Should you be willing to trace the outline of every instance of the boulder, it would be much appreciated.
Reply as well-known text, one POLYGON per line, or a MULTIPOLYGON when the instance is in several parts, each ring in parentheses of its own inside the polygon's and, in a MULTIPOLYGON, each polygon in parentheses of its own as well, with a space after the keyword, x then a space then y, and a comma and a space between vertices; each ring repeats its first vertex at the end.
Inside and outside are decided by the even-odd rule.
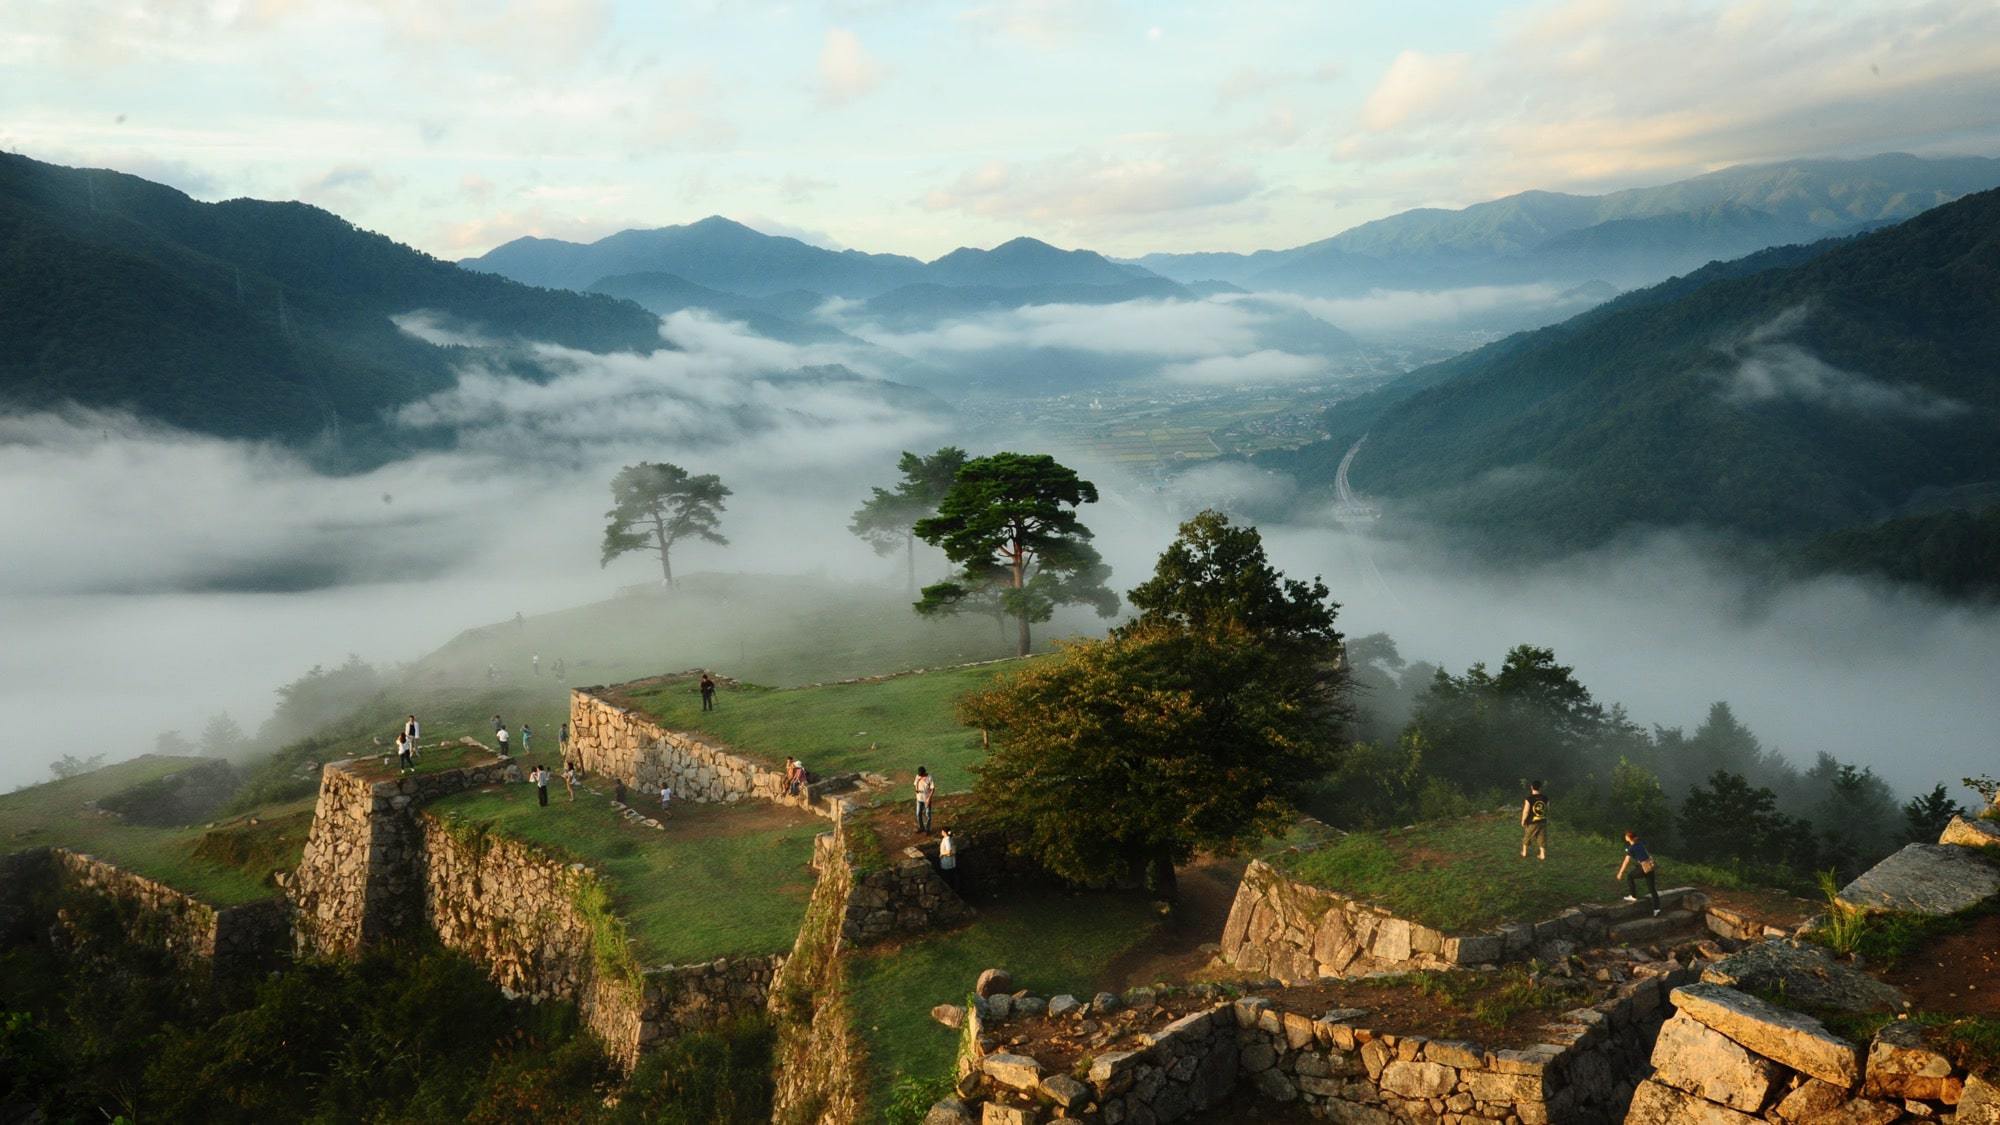
POLYGON ((1781 1101, 1774 1111, 1778 1119, 1788 1125, 1888 1125, 1902 1116, 1900 1108, 1894 1104, 1853 1097, 1846 1091, 1820 1081, 1808 1081, 1781 1101))
POLYGON ((999 968, 989 968, 980 974, 975 985, 975 994, 983 998, 989 998, 1000 993, 1011 993, 1013 989, 1011 974, 1007 970, 999 968))
POLYGON ((1668 1021, 1661 1028, 1652 1051, 1653 1078, 1678 1089, 1746 1113, 1756 1113, 1785 1073, 1784 1068, 1764 1057, 1749 1052, 1733 1040, 1681 1013, 1668 1021))
POLYGON ((965 1011, 961 1006, 948 1004, 941 1004, 933 1007, 930 1014, 935 1021, 950 1029, 956 1030, 962 1027, 965 1015, 965 1011))
POLYGON ((1787 939, 1764 941, 1721 959, 1703 970, 1702 981, 1760 994, 1778 994, 1806 1008, 1858 1013, 1901 1010, 1907 1000, 1898 990, 1835 960, 1820 946, 1787 939))
POLYGON ((1977 1076, 1967 1076, 1957 1107, 1954 1125, 2000 1125, 2000 1084, 1977 1076))
POLYGON ((1035 1091, 1039 1089, 1042 1077, 1039 1063, 1031 1057, 1002 1052, 985 1055, 980 1061, 981 1070, 995 1082, 1018 1090, 1035 1091))
POLYGON ((1838 897, 1846 904, 1864 910, 1915 913, 1934 916, 1956 913, 2000 894, 2000 867, 1992 864, 1974 850, 1958 846, 1911 843, 1880 862, 1842 889, 1838 897))
POLYGON ((1950 1103, 1958 1101, 1964 1081, 1954 1075, 1954 1067, 1948 1058, 1929 1047, 1921 1030, 1907 1022, 1888 1024, 1878 1033, 1868 1052, 1863 1094, 1870 1097, 1908 1099, 1938 1100, 1950 1103))
POLYGON ((1760 1119, 1699 1098, 1657 1080, 1649 1079, 1640 1084, 1634 1094, 1624 1120, 1624 1125, 1759 1125, 1760 1119))
POLYGON ((979 1120, 968 1103, 956 1097, 948 1097, 937 1102, 929 1110, 923 1120, 922 1125, 975 1125, 979 1120))
POLYGON ((1383 1090, 1407 1098, 1437 1098, 1450 1093, 1457 1083, 1457 1073, 1450 1067, 1435 1063, 1400 1060, 1385 1064, 1378 1081, 1383 1090))
POLYGON ((2000 846, 2000 821, 1955 815, 1945 828, 1938 841, 1942 845, 1952 845, 1966 847, 2000 846))
POLYGON ((1040 1120, 1039 1111, 1032 1107, 1011 1106, 988 1101, 982 1108, 981 1125, 1036 1125, 1040 1120))
POLYGON ((1831 1033, 1816 1020, 1795 1011, 1779 1008, 1758 998, 1720 985, 1698 982, 1675 989, 1671 1000, 1680 1012, 1731 1039, 1752 1052, 1849 1090, 1858 1084, 1861 1072, 1861 1050, 1854 1044, 1831 1033))
POLYGON ((1068 1075, 1056 1074, 1043 1079, 1040 1086, 1041 1092, 1059 1105, 1066 1109, 1087 1104, 1091 1097, 1090 1089, 1083 1083, 1068 1075))
POLYGON ((1082 1008, 1082 1004, 1073 996, 1068 994, 1061 994, 1049 999, 1046 1009, 1048 1016, 1055 1018, 1061 1018, 1077 1012, 1082 1008))
POLYGON ((1120 998, 1114 993, 1106 991, 1102 991, 1094 995, 1090 1003, 1090 1014, 1101 1017, 1117 1011, 1121 1006, 1120 998))

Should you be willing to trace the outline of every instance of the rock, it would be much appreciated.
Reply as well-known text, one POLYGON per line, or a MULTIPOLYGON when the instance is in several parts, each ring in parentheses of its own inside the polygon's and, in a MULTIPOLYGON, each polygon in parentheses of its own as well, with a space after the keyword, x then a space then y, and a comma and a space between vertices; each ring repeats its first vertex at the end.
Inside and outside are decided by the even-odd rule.
POLYGON ((2000 1125, 2000 1084, 1974 1075, 1967 1077, 1956 1110, 1954 1125, 2000 1125))
POLYGON ((996 1021, 1007 1019, 1012 1014, 1013 1002, 1011 995, 1000 993, 986 998, 984 1002, 987 1014, 996 1021))
POLYGON ((1757 1113, 1785 1070, 1770 1060, 1747 1051, 1735 1041, 1681 1013, 1668 1020, 1660 1030, 1652 1051, 1653 1078, 1712 1102, 1749 1113, 1757 1113))
POLYGON ((1956 1076, 1950 1060, 1928 1046, 1920 1029, 1906 1022, 1898 1022, 1882 1027, 1869 1049, 1862 1093, 1868 1097, 1949 1101, 1958 1102, 1964 1081, 1956 1076))
POLYGON ((1283 1071, 1274 1067, 1260 1071, 1254 1080, 1257 1091, 1266 1098, 1280 1102, 1290 1102, 1298 1096, 1297 1087, 1283 1071))
POLYGON ((1034 1091, 1039 1089, 1041 1081, 1040 1065, 1035 1059, 1025 1056, 1002 1052, 985 1055, 980 1061, 981 1070, 995 1082, 1019 1090, 1034 1091))
POLYGON ((1276 1060, 1276 1053, 1271 1045, 1260 1038, 1253 1038, 1252 1041, 1242 1046, 1239 1051, 1239 1066, 1246 1072, 1259 1072, 1271 1068, 1276 1060))
POLYGON ((1902 1010, 1906 999, 1898 990, 1835 960, 1820 946, 1787 939, 1761 942, 1722 959, 1702 970, 1702 981, 1760 994, 1778 994, 1804 1007, 1856 1013, 1902 1010))
POLYGON ((1007 970, 999 968, 989 968, 981 973, 977 979, 974 990, 976 995, 983 998, 989 998, 1000 993, 1010 993, 1013 989, 1011 974, 1007 970))
POLYGON ((1037 1125, 1040 1119, 1039 1111, 1031 1107, 1010 1106, 988 1101, 983 1107, 980 1125, 1037 1125))
POLYGON ((1967 847, 2000 846, 2000 821, 1953 816, 1938 840, 1939 844, 1967 847))
POLYGON ((1040 1091, 1065 1109, 1086 1104, 1091 1100, 1091 1091, 1086 1085, 1074 1078, 1064 1074, 1055 1074, 1042 1079, 1040 1091))
POLYGON ((950 1029, 957 1030, 963 1026, 966 1011, 961 1006, 948 1004, 939 1004, 931 1010, 931 1017, 937 1022, 950 1029))
POLYGON ((934 1104, 923 1119, 922 1125, 975 1125, 978 1120, 969 1104, 955 1097, 948 1097, 934 1104))
POLYGON ((1809 1081, 1783 1099, 1773 1111, 1778 1120, 1794 1125, 1887 1125, 1901 1117, 1900 1107, 1886 1103, 1851 1097, 1847 1092, 1822 1081, 1809 1081))
POLYGON ((1842 889, 1838 897, 1845 903, 1863 910, 1906 912, 1935 916, 1956 913, 2000 894, 2000 869, 1969 848, 1919 843, 1908 845, 1880 862, 1842 889))
POLYGON ((1706 1101, 1659 1081, 1648 1079, 1640 1084, 1634 1094, 1623 1125, 1758 1125, 1759 1119, 1735 1110, 1706 1101))
POLYGON ((1073 996, 1068 994, 1061 994, 1051 998, 1048 1002, 1046 1010, 1048 1015, 1053 1018, 1061 1018, 1077 1012, 1082 1008, 1082 1004, 1073 996))
POLYGON ((1014 998, 1013 1009, 1016 1014, 1023 1017, 1032 1017, 1041 1015, 1048 1009, 1048 1001, 1042 998, 1030 995, 1026 995, 1014 998))
POLYGON ((1695 983, 1673 990, 1672 1001, 1678 1010, 1753 1052, 1771 1058, 1784 1065, 1847 1089, 1855 1087, 1860 1080, 1861 1056, 1859 1047, 1829 1032, 1816 1020, 1727 987, 1706 983, 1695 983))
POLYGON ((1127 990, 1124 999, 1127 1006, 1136 1011, 1144 1012, 1152 1009, 1157 1003, 1157 991, 1149 987, 1136 987, 1127 990))
POLYGON ((1382 1090, 1409 1098, 1426 1098, 1441 1097, 1449 1093, 1457 1083, 1457 1074, 1452 1068, 1435 1063, 1398 1060, 1385 1065, 1378 1080, 1382 1090))
POLYGON ((1090 1003, 1090 1014, 1101 1017, 1117 1011, 1121 1006, 1120 998, 1114 993, 1106 991, 1101 991, 1094 996, 1090 1003))

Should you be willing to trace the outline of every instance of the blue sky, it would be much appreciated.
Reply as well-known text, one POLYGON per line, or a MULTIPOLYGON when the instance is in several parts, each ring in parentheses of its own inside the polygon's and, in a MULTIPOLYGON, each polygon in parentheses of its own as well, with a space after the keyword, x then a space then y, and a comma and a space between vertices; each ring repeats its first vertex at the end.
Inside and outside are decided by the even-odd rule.
POLYGON ((1987 0, 1897 3, 1304 3, 1252 0, 1210 4, 1024 0, 944 4, 902 0, 642 3, 613 0, 0 0, 0 147, 56 162, 114 167, 168 182, 200 197, 302 198, 444 257, 471 255, 523 233, 576 239, 720 214, 822 242, 928 256, 1024 234, 1113 253, 1292 246, 1413 205, 1456 206, 1532 187, 1592 191, 1664 181, 1739 162, 1886 151, 2000 154, 2000 7, 1987 0))

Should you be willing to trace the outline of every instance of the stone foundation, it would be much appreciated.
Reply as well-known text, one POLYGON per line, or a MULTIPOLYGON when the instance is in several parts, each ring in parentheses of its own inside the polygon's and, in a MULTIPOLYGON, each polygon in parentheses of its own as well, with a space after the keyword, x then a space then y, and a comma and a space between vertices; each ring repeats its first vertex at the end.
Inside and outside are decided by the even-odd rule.
MULTIPOLYGON (((847 942, 857 944, 878 940, 896 933, 909 933, 949 927, 972 918, 973 911, 944 881, 930 859, 920 848, 907 848, 890 867, 854 873, 852 892, 846 897, 841 920, 841 934, 847 942)), ((829 863, 845 862, 845 833, 824 833, 815 838, 815 867, 824 873, 829 863)))
MULTIPOLYGON (((612 689, 601 687, 572 689, 570 716, 570 754, 590 773, 618 779, 643 793, 656 793, 662 782, 672 785, 676 798, 706 803, 732 803, 750 798, 803 808, 827 817, 837 817, 837 803, 826 798, 851 787, 851 778, 822 779, 801 795, 786 794, 782 770, 740 756, 691 734, 669 730, 642 713, 610 701, 603 695, 612 689)), ((687 678, 682 675, 618 686, 628 688, 687 678)))

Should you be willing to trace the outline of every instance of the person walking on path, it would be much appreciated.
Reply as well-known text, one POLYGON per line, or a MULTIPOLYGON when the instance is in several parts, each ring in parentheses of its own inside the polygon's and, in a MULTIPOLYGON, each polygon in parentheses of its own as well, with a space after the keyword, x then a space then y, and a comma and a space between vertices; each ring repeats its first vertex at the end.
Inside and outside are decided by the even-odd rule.
POLYGON ((548 790, 550 779, 550 773, 546 766, 538 766, 534 774, 538 797, 538 802, 541 807, 548 807, 548 790))
POLYGON ((957 850, 949 828, 942 830, 939 846, 939 868, 946 883, 955 892, 959 890, 957 850))
POLYGON ((575 769, 566 763, 562 776, 565 782, 569 801, 574 803, 575 797, 575 769))
POLYGON ((406 734, 398 732, 395 743, 400 773, 406 773, 411 771, 413 767, 409 740, 406 734))
POLYGON ((704 672, 700 679, 699 687, 702 703, 702 711, 707 712, 715 710, 714 699, 716 691, 716 683, 708 673, 704 672))
POLYGON ((916 819, 919 832, 927 834, 931 831, 932 817, 932 800, 934 793, 934 781, 928 774, 926 766, 918 766, 914 783, 916 800, 916 819))
POLYGON ((1539 860, 1546 860, 1548 809, 1548 799, 1543 790, 1543 783, 1539 780, 1531 782, 1529 795, 1524 799, 1521 814, 1521 823, 1524 829, 1521 851, 1522 858, 1526 858, 1531 844, 1537 848, 1539 860))
POLYGON ((1643 877, 1647 885, 1652 905, 1652 915, 1656 917, 1661 914, 1661 902, 1657 889, 1657 862, 1651 857, 1648 849, 1633 830, 1627 829, 1623 834, 1625 842, 1624 855, 1614 879, 1624 879, 1627 886, 1627 893, 1623 900, 1632 904, 1638 901, 1636 893, 1638 880, 1643 877))
POLYGON ((521 727, 520 734, 521 749, 524 755, 531 753, 531 747, 530 743, 532 731, 529 724, 523 723, 521 727))
POLYGON ((498 751, 501 756, 509 756, 509 733, 504 725, 496 728, 495 736, 498 746, 498 751))

